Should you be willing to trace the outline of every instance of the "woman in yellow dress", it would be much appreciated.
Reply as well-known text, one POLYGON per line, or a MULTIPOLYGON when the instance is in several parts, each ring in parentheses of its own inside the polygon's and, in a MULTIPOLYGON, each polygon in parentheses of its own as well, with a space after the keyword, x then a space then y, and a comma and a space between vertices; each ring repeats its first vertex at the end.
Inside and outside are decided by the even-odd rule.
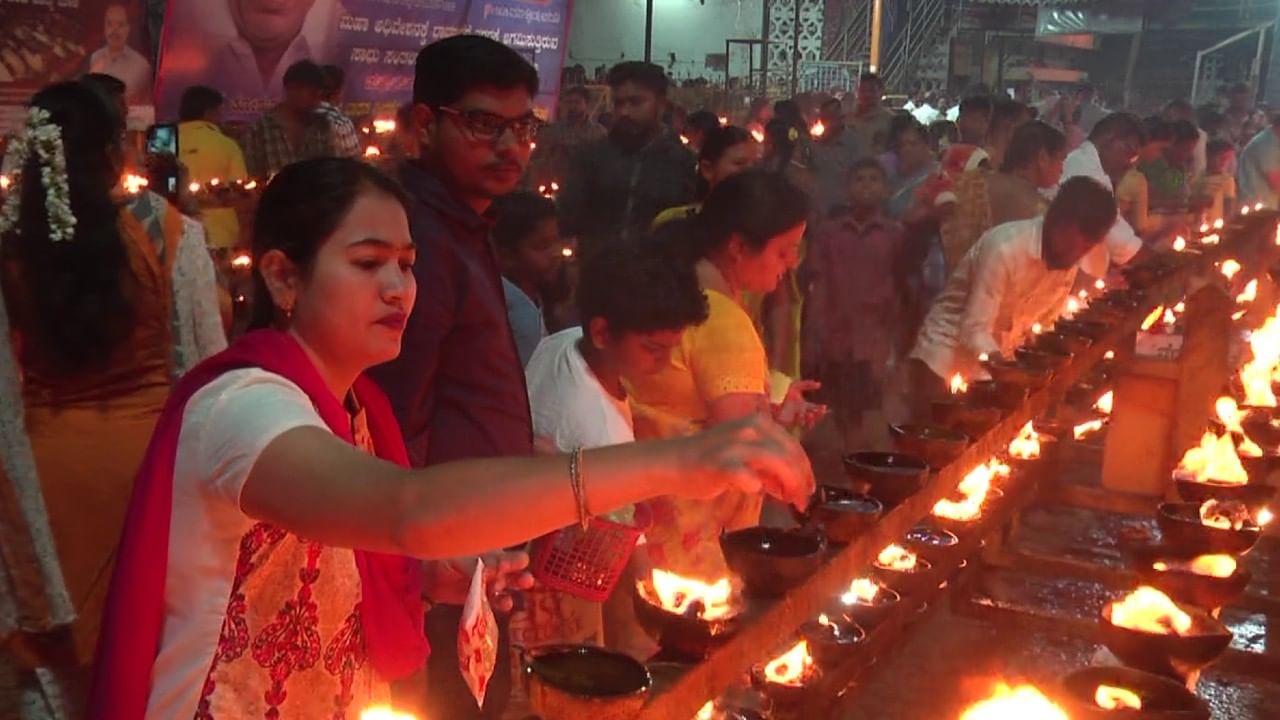
MULTIPOLYGON (((745 292, 769 294, 797 264, 810 207, 804 193, 780 174, 754 170, 733 175, 713 189, 697 216, 663 225, 659 238, 687 255, 692 250, 699 281, 709 305, 709 318, 703 325, 686 330, 666 367, 652 376, 629 378, 638 440, 688 435, 710 426, 758 413, 771 413, 784 424, 811 424, 821 413, 821 407, 806 403, 800 393, 816 388, 816 383, 794 382, 785 402, 776 408, 770 404, 769 363, 756 327, 740 300, 745 292)), ((664 497, 649 503, 653 523, 647 535, 647 560, 653 565, 688 576, 715 579, 727 573, 717 540, 721 532, 757 524, 763 504, 760 497, 731 492, 709 501, 664 497)))

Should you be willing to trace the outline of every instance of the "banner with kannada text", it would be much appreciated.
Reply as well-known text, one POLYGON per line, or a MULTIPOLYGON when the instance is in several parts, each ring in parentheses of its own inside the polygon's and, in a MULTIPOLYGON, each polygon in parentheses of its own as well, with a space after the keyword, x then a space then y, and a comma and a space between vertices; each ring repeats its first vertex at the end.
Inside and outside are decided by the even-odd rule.
POLYGON ((228 98, 224 113, 230 120, 247 120, 278 103, 282 95, 282 77, 288 66, 302 58, 340 66, 347 72, 344 100, 348 113, 357 116, 394 107, 411 99, 416 54, 424 44, 459 33, 482 34, 513 47, 538 68, 542 83, 537 105, 549 112, 554 107, 568 34, 571 0, 170 0, 165 22, 159 65, 157 117, 175 120, 182 90, 197 83, 217 88, 228 98))

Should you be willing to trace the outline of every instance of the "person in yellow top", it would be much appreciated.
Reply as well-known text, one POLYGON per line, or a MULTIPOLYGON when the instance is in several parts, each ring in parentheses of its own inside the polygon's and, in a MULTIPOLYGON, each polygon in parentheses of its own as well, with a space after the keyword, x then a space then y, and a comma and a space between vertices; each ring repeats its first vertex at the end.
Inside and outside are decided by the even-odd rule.
POLYGON ((1139 152, 1137 165, 1129 169, 1116 187, 1115 196, 1120 213, 1140 238, 1150 240, 1167 233, 1179 224, 1177 218, 1151 213, 1150 186, 1147 178, 1136 166, 1154 162, 1163 156, 1165 151, 1174 140, 1173 126, 1158 117, 1152 117, 1144 120, 1145 140, 1139 152))
MULTIPOLYGON (((759 163, 761 156, 761 145, 744 129, 736 126, 719 126, 705 133, 698 158, 699 198, 703 198, 722 181, 759 163)), ((684 220, 696 214, 701 206, 700 202, 665 209, 654 220, 651 228, 656 229, 673 220, 684 220)))
MULTIPOLYGON (((218 91, 204 86, 191 86, 184 92, 180 103, 179 146, 180 160, 186 166, 191 181, 205 185, 216 178, 224 184, 248 179, 243 153, 236 141, 222 133, 217 124, 218 117, 225 98, 218 91)), ((213 207, 205 210, 202 215, 210 247, 216 249, 228 249, 238 246, 240 239, 239 223, 235 209, 227 207, 213 207)))
MULTIPOLYGON (((654 240, 695 263, 698 280, 710 306, 707 322, 686 330, 666 365, 653 375, 627 378, 632 400, 637 440, 686 436, 708 427, 758 413, 769 413, 786 426, 811 426, 826 410, 806 402, 801 393, 818 388, 818 383, 803 381, 792 383, 779 407, 772 406, 768 359, 754 322, 739 300, 744 292, 769 293, 797 264, 810 207, 804 193, 779 174, 751 169, 724 180, 709 194, 700 212, 690 219, 667 222, 654 240)), ((688 576, 714 580, 728 573, 717 540, 722 531, 757 525, 762 507, 762 496, 728 492, 710 500, 691 500, 669 497, 656 499, 647 506, 654 524, 646 532, 647 563, 688 576)))

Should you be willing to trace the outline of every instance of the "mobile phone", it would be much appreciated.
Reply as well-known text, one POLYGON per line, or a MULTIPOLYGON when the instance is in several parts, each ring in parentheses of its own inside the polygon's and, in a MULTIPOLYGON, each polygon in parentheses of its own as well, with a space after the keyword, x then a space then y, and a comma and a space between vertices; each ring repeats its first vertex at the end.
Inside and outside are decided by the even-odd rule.
POLYGON ((153 124, 147 131, 147 153, 169 155, 176 157, 178 153, 178 131, 176 123, 153 124))
POLYGON ((154 191, 172 200, 178 196, 178 129, 176 123, 153 124, 147 131, 146 142, 147 161, 149 169, 149 187, 154 191))

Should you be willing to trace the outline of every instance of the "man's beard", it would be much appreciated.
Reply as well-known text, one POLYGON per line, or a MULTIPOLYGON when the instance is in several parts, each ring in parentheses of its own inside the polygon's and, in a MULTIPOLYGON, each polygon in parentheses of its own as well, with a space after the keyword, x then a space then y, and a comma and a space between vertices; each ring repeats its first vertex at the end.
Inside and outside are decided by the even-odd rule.
POLYGON ((638 150, 648 143, 653 133, 654 126, 641 125, 632 121, 619 119, 615 121, 609 132, 610 141, 621 149, 628 151, 638 150))

